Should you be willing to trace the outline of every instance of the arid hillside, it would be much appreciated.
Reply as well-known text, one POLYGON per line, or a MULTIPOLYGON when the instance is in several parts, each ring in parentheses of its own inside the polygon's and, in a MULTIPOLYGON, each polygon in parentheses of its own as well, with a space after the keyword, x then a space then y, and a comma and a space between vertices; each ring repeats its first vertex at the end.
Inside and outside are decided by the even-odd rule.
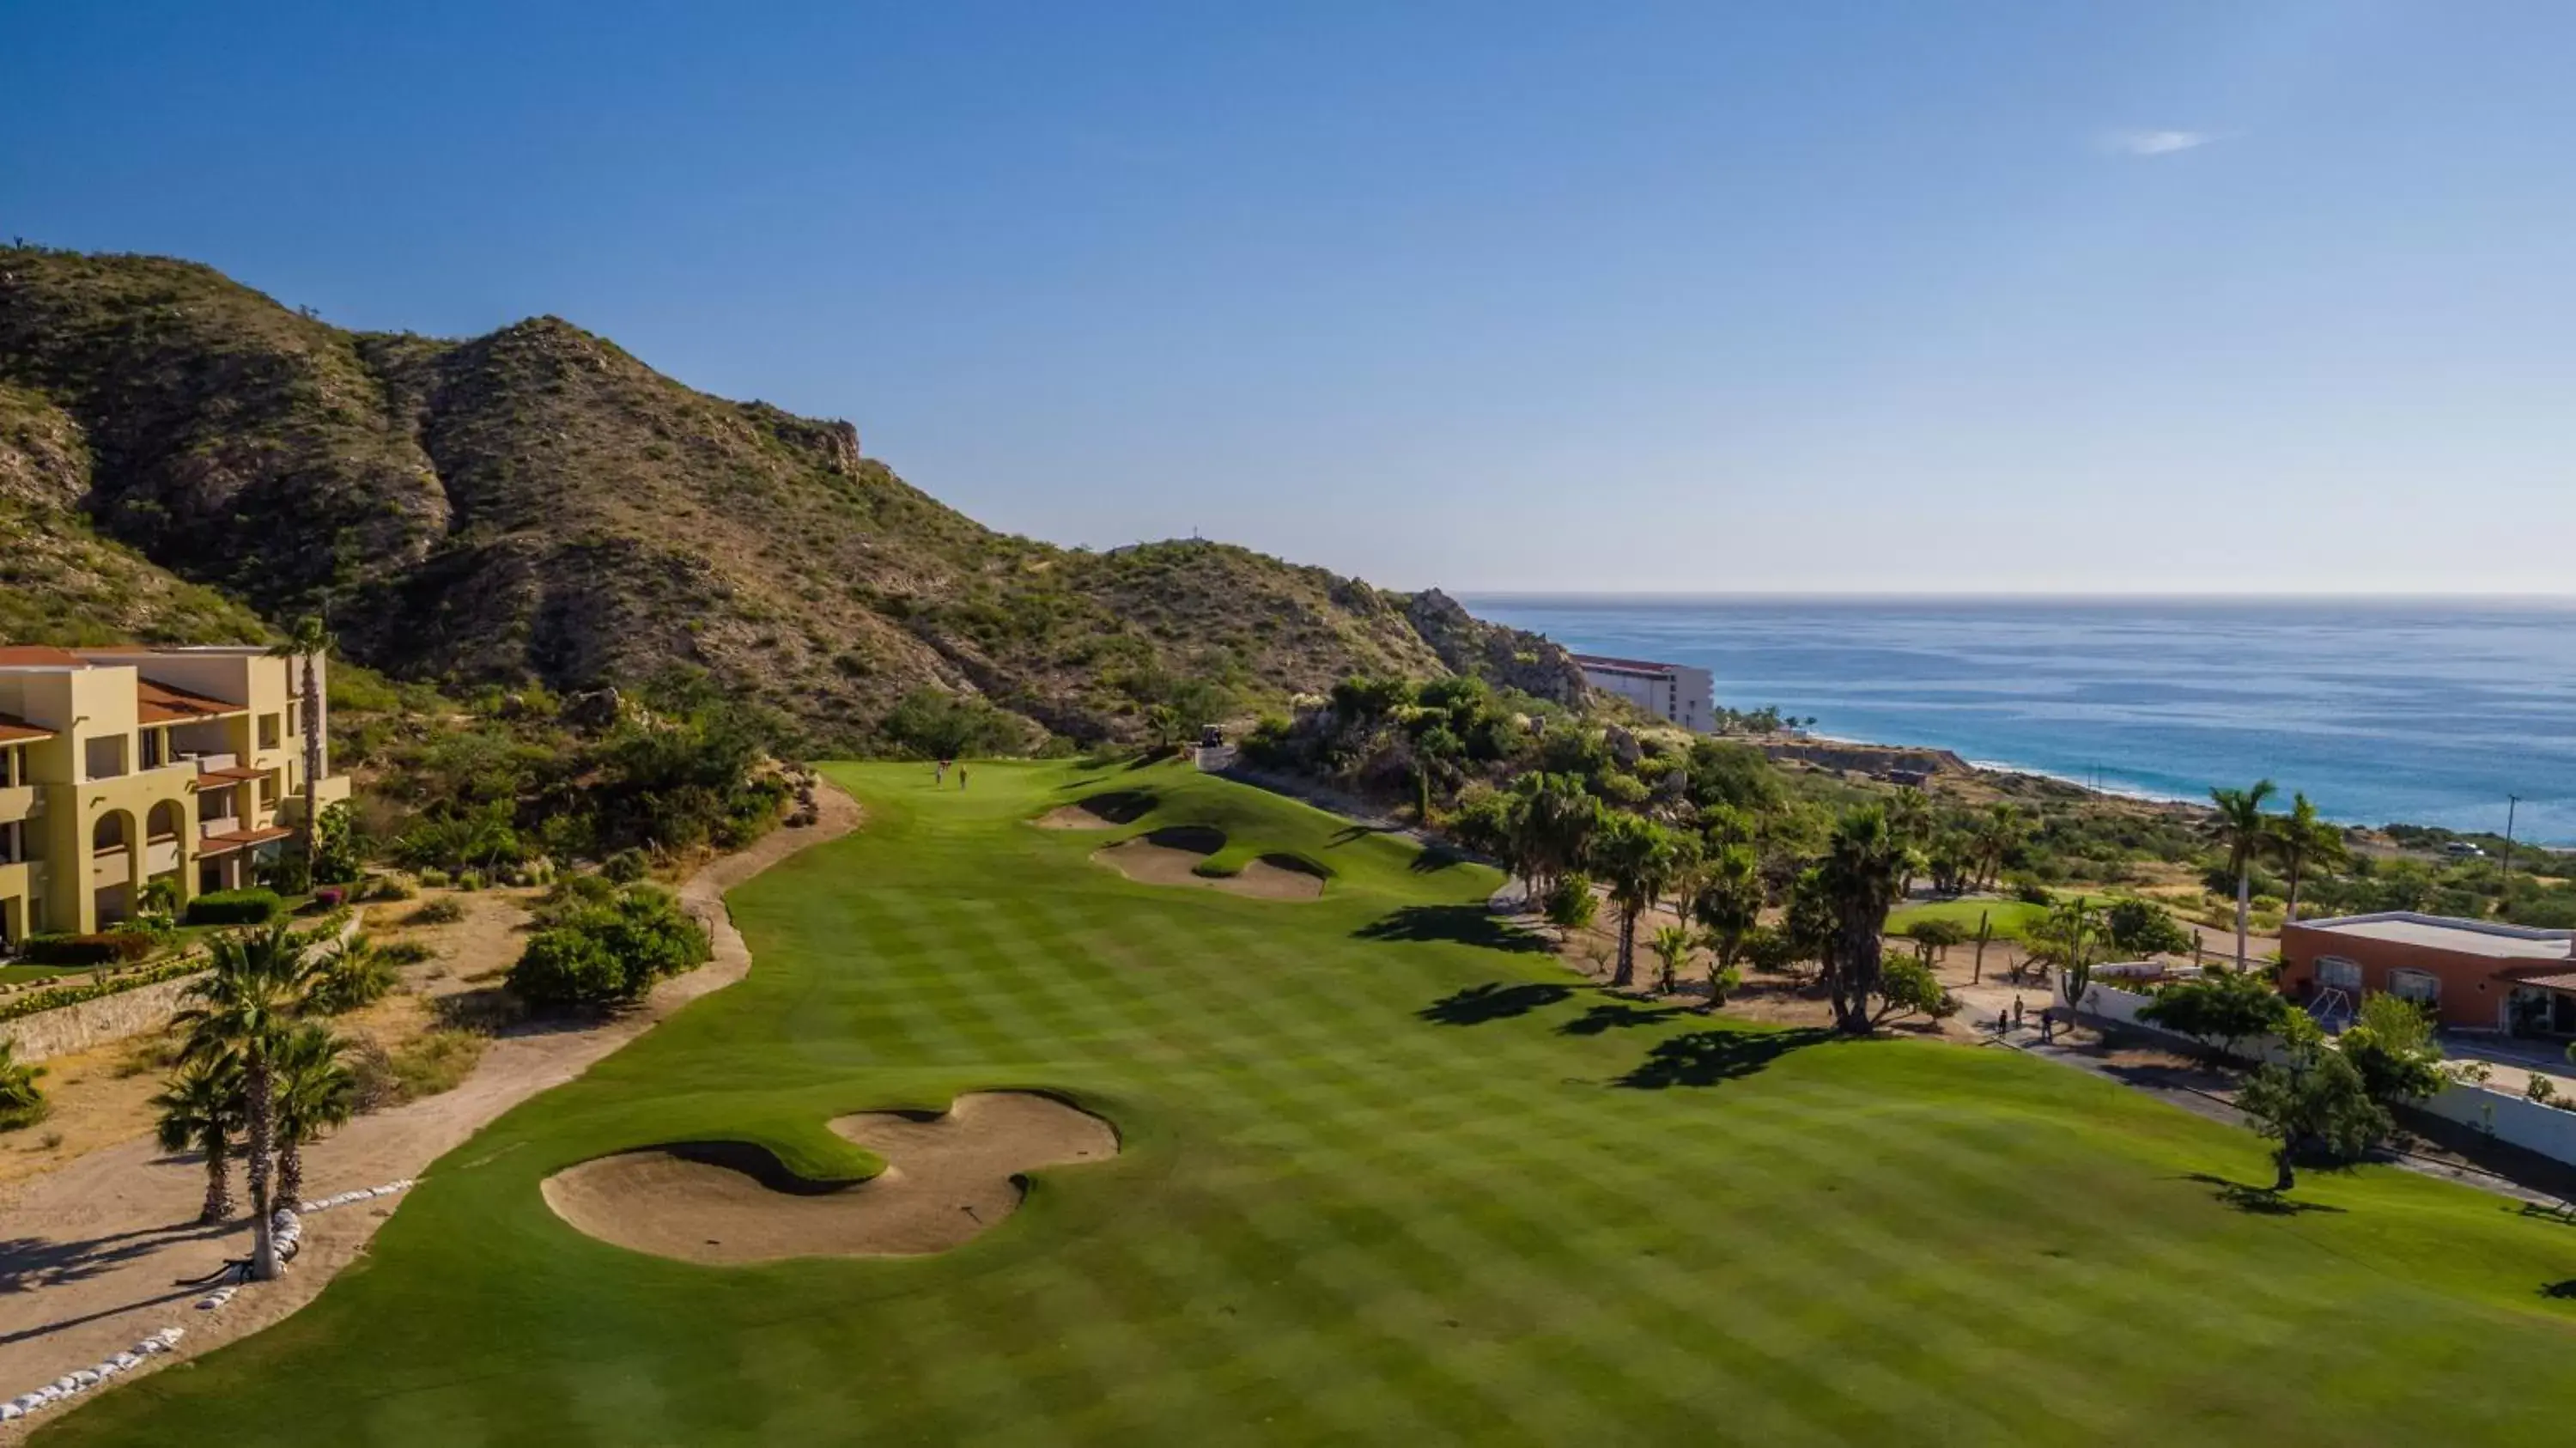
POLYGON ((1078 741, 1124 736, 1175 679, 1215 679, 1248 704, 1323 687, 1349 673, 1474 673, 1559 700, 1580 696, 1580 674, 1552 643, 1476 621, 1439 593, 1404 595, 1223 544, 1169 541, 1093 554, 997 533, 946 507, 862 453, 855 427, 701 394, 659 374, 609 341, 550 316, 463 341, 335 329, 192 262, 0 248, 0 522, 29 541, 0 561, 13 594, 0 625, 10 639, 223 638, 306 613, 322 613, 354 657, 395 676, 463 686, 541 681, 561 691, 640 683, 682 667, 798 722, 817 745, 861 742, 900 698, 927 687, 976 696, 1078 741))

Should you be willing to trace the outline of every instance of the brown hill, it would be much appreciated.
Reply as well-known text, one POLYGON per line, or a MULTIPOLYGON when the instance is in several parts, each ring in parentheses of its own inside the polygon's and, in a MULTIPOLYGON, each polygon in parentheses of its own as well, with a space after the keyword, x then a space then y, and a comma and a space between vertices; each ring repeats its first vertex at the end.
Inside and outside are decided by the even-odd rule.
POLYGON ((31 587, 47 602, 0 620, 11 635, 121 632, 194 637, 247 627, 249 617, 186 581, 219 589, 274 619, 321 611, 357 658, 394 674, 455 684, 541 680, 561 690, 639 682, 683 665, 801 722, 818 743, 858 742, 902 695, 927 686, 975 694, 1078 740, 1130 734, 1143 703, 1180 676, 1220 678, 1251 702, 1321 688, 1349 672, 1475 673, 1559 700, 1581 696, 1580 673, 1554 644, 1476 621, 1439 594, 1401 595, 1227 545, 1173 541, 1094 554, 996 533, 942 505, 861 452, 854 427, 696 393, 569 322, 543 317, 463 342, 338 330, 193 263, 13 247, 0 253, 0 502, 47 520, 31 587))

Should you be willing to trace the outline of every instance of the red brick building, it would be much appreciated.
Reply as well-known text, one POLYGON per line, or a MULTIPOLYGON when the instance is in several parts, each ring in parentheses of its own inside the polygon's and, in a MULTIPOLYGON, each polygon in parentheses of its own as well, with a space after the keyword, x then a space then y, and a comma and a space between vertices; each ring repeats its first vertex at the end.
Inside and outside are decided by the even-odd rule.
POLYGON ((2431 1004, 2445 1026, 2529 1035, 2576 1035, 2576 933, 2402 912, 2383 913, 2291 923, 2283 928, 2281 990, 2304 1005, 2315 1006, 2337 991, 2352 1006, 2368 993, 2389 993, 2431 1004))

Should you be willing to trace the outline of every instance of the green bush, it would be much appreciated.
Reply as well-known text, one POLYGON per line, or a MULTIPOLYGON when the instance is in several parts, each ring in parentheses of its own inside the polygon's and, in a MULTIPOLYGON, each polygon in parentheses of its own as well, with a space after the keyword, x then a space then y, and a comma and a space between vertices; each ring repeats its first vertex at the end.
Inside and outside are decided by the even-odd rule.
POLYGON ((50 1107, 37 1080, 46 1073, 42 1067, 16 1062, 12 1042, 0 1038, 0 1131, 20 1129, 34 1124, 45 1117, 50 1107))
POLYGON ((186 918, 189 925, 257 925, 269 923, 282 913, 283 903, 274 889, 250 888, 238 890, 211 892, 189 902, 186 918))
POLYGON ((23 993, 0 1003, 0 1022, 97 999, 202 971, 207 966, 202 956, 192 956, 138 969, 123 971, 115 975, 23 993))
POLYGON ((1560 877, 1551 889, 1544 903, 1545 918, 1553 925, 1566 930, 1578 930, 1591 926, 1597 914, 1598 900, 1590 877, 1578 871, 1560 877))
POLYGON ((413 926, 424 926, 450 924, 463 920, 465 912, 462 903, 451 896, 422 903, 406 915, 402 923, 413 926))
POLYGON ((2105 919, 2106 934, 2114 947, 2124 954, 2141 957, 2159 954, 2188 954, 2197 940, 2194 933, 2154 902, 2137 898, 2123 898, 2110 903, 2105 919))
POLYGON ((613 853, 602 863, 600 874, 614 884, 630 884, 644 879, 649 872, 649 859, 641 849, 630 847, 613 853))
POLYGON ((648 887, 632 888, 610 904, 569 912, 535 935, 508 976, 511 991, 533 1007, 556 1007, 621 1004, 639 999, 655 981, 705 961, 711 952, 705 933, 669 893, 648 887))
POLYGON ((138 962, 151 954, 158 943, 152 935, 131 930, 81 935, 53 934, 28 937, 23 946, 23 958, 34 965, 93 966, 138 962))

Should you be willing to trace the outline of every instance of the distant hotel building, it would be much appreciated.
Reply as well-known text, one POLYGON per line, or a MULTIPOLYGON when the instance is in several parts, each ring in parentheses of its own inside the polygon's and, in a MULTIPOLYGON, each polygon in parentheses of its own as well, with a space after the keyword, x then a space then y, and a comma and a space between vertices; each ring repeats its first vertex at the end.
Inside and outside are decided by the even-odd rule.
POLYGON ((1694 732, 1714 733, 1711 695, 1713 683, 1710 671, 1689 666, 1579 653, 1573 655, 1591 688, 1632 701, 1653 715, 1694 732))

